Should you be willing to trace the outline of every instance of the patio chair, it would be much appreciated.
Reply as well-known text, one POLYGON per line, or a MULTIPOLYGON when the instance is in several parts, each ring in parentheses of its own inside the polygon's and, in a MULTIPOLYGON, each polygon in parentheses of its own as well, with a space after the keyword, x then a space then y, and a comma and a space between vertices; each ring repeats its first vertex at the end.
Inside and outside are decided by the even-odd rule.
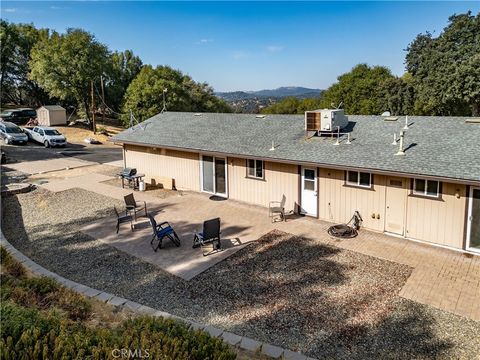
POLYGON ((130 226, 132 231, 133 231, 133 221, 132 216, 127 214, 125 215, 120 215, 118 211, 114 205, 114 210, 117 216, 117 220, 116 231, 117 235, 119 231, 120 224, 130 222, 130 226))
POLYGON ((202 247, 203 256, 209 255, 215 252, 221 251, 220 224, 220 218, 216 218, 214 219, 208 220, 203 223, 203 231, 200 233, 195 233, 193 241, 193 248, 202 247), (212 244, 212 251, 205 253, 204 248, 207 244, 212 244))
POLYGON ((147 216, 147 209, 146 202, 144 201, 136 201, 134 197, 133 193, 132 193, 125 196, 124 195, 124 199, 126 206, 126 208, 128 212, 134 212, 134 219, 136 222, 137 218, 137 213, 143 210, 145 211, 145 216, 147 216))
POLYGON ((164 238, 166 237, 169 239, 178 247, 180 246, 180 240, 178 236, 174 230, 168 222, 162 222, 161 224, 157 225, 156 221, 151 214, 146 214, 149 219, 153 230, 153 234, 151 244, 153 247, 155 252, 160 248, 162 248, 162 243, 164 238), (153 244, 156 239, 158 242, 156 248, 153 244))
POLYGON ((285 212, 285 208, 286 198, 284 194, 281 201, 270 201, 269 206, 269 215, 272 219, 272 223, 277 221, 278 217, 280 218, 280 221, 286 221, 285 212))

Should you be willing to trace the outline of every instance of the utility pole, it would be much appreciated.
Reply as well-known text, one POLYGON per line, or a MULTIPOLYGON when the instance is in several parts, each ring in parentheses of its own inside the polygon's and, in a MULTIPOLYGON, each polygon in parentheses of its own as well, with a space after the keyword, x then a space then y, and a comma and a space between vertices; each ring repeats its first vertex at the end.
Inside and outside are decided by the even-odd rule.
POLYGON ((91 90, 92 110, 92 125, 94 134, 96 134, 96 130, 95 113, 95 102, 94 91, 94 87, 93 80, 91 80, 91 90))
POLYGON ((101 83, 102 101, 102 121, 105 122, 105 101, 104 88, 103 75, 101 75, 101 83))
POLYGON ((161 113, 163 113, 167 110, 166 108, 165 95, 167 91, 167 88, 163 89, 163 107, 161 113))

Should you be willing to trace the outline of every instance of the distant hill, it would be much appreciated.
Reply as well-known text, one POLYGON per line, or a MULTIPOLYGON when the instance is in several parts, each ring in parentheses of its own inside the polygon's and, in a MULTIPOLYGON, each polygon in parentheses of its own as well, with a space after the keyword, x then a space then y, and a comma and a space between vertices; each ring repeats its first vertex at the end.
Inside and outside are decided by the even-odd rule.
POLYGON ((289 87, 280 87, 276 89, 268 90, 264 90, 249 92, 254 94, 257 96, 276 97, 280 97, 280 98, 292 96, 296 97, 299 96, 303 96, 306 94, 316 94, 316 96, 320 96, 321 90, 319 89, 315 89, 300 87, 296 87, 293 86, 289 87))
POLYGON ((256 91, 246 91, 218 92, 214 94, 221 98, 231 105, 236 112, 253 113, 258 113, 263 108, 281 101, 283 98, 292 96, 301 99, 318 97, 322 94, 323 90, 292 86, 290 87, 280 87, 276 89, 268 89, 256 91))

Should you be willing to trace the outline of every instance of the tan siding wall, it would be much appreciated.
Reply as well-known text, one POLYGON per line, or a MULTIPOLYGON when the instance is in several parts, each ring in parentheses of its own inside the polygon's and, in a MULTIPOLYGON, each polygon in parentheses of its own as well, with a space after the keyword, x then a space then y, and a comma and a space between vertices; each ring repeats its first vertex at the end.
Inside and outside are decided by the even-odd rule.
POLYGON ((298 167, 297 165, 286 164, 269 162, 265 162, 265 181, 247 178, 246 175, 246 160, 239 158, 229 158, 228 164, 229 188, 229 198, 247 202, 267 207, 270 201, 281 201, 282 195, 286 195, 286 211, 294 210, 299 198, 298 193, 299 182, 298 167))
POLYGON ((174 178, 176 188, 190 190, 199 191, 199 155, 195 153, 162 149, 158 149, 129 145, 124 145, 125 155, 126 167, 135 167, 139 173, 145 173, 146 176, 145 181, 150 183, 152 178, 159 182, 161 177, 170 178, 174 178))
MULTIPOLYGON (((407 195, 406 224, 407 237, 457 248, 463 248, 465 212, 467 202, 465 185, 443 183, 443 193, 441 201, 407 195), (460 199, 455 196, 458 188, 460 199)), ((341 223, 348 222, 356 209, 363 216, 363 226, 368 229, 384 232, 386 184, 386 176, 375 174, 373 190, 344 186, 344 171, 321 168, 319 172, 318 194, 319 204, 319 218, 330 222, 341 223), (372 218, 373 213, 380 215, 380 219, 372 218)), ((286 210, 294 210, 299 199, 299 178, 297 165, 265 162, 265 181, 246 178, 246 160, 239 158, 228 158, 228 184, 229 198, 267 207, 270 200, 281 200, 283 194, 287 198, 286 210)), ((178 189, 200 191, 199 155, 195 153, 125 145, 125 159, 127 167, 136 167, 139 172, 145 173, 147 183, 152 178, 160 177, 173 178, 178 189)))
POLYGON ((385 197, 385 185, 386 177, 382 175, 374 175, 373 178, 374 183, 373 190, 344 186, 344 171, 327 169, 321 168, 319 174, 319 218, 336 223, 343 223, 348 222, 356 209, 360 213, 363 219, 363 227, 378 231, 384 231, 385 197), (371 217, 372 213, 380 214, 380 219, 374 219, 371 217))
POLYGON ((58 110, 56 111, 50 111, 48 116, 48 112, 47 111, 47 115, 49 118, 49 124, 52 125, 65 125, 66 123, 66 112, 63 110, 58 110))
POLYGON ((49 125, 48 116, 48 111, 45 110, 47 109, 40 109, 38 110, 37 111, 37 120, 39 125, 43 125, 47 126, 49 125))
POLYGON ((431 242, 442 245, 458 248, 463 248, 464 227, 466 200, 466 186, 462 185, 447 183, 443 183, 442 188, 442 199, 438 200, 409 196, 407 204, 407 236, 413 238, 431 242), (461 199, 457 199, 455 195, 458 189, 461 199))

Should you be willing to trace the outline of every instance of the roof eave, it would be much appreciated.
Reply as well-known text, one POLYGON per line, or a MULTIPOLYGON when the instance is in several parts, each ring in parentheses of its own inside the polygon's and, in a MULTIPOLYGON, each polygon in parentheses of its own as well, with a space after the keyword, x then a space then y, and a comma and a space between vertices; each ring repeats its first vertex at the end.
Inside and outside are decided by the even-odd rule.
POLYGON ((444 181, 461 184, 468 185, 480 186, 480 180, 472 180, 447 177, 433 176, 406 172, 358 167, 346 166, 324 163, 320 163, 301 161, 297 161, 286 159, 266 157, 261 157, 236 153, 230 153, 214 151, 207 151, 202 149, 186 148, 146 143, 110 138, 109 140, 117 145, 120 144, 134 145, 144 147, 150 147, 189 152, 194 153, 200 153, 225 156, 257 159, 266 161, 297 165, 322 167, 339 170, 344 170, 367 171, 375 174, 405 177, 421 177, 427 179, 444 181))

